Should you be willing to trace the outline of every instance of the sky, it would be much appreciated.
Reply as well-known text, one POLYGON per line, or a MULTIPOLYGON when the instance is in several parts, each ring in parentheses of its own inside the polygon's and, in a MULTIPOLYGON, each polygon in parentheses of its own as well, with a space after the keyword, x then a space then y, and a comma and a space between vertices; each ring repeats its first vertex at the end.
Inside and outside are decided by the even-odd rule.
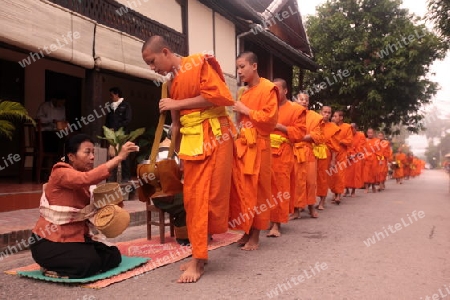
MULTIPOLYGON (((429 74, 429 79, 440 84, 440 89, 433 99, 433 106, 436 106, 441 113, 440 117, 446 116, 450 115, 450 87, 446 78, 449 71, 450 73, 450 53, 448 53, 446 58, 441 61, 435 61, 431 68, 431 72, 436 74, 429 74)), ((406 141, 415 155, 419 156, 423 155, 428 145, 428 143, 424 135, 412 135, 406 141)), ((298 0, 298 5, 304 21, 308 15, 315 15, 316 7, 326 3, 326 0, 298 0)), ((419 0, 421 1, 413 0, 403 0, 403 3, 401 7, 406 8, 411 12, 419 16, 424 16, 427 11, 427 1, 419 0)), ((432 24, 427 24, 427 27, 432 28, 432 24)), ((430 107, 424 108, 425 110, 430 109, 430 107)))

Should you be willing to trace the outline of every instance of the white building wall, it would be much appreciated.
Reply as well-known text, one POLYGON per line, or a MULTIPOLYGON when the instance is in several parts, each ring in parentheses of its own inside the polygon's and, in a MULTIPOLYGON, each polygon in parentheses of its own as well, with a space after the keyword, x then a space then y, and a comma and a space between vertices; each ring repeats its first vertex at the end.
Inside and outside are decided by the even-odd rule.
POLYGON ((127 12, 127 9, 131 9, 149 18, 167 26, 179 32, 182 32, 182 11, 181 7, 176 0, 115 0, 124 6, 115 11, 119 17, 120 16, 127 12))

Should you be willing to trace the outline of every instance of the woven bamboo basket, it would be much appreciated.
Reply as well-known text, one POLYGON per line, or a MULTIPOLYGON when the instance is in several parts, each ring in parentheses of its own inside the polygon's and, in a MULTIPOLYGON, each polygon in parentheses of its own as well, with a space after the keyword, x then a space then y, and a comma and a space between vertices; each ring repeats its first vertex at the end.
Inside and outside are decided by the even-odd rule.
POLYGON ((110 183, 99 184, 93 192, 94 199, 93 203, 96 208, 100 208, 112 204, 118 204, 123 201, 123 197, 121 189, 119 184, 115 182, 110 183))
POLYGON ((130 215, 127 211, 116 205, 106 205, 100 209, 95 216, 94 221, 94 226, 104 234, 108 238, 114 238, 121 234, 128 226, 130 222, 130 215))

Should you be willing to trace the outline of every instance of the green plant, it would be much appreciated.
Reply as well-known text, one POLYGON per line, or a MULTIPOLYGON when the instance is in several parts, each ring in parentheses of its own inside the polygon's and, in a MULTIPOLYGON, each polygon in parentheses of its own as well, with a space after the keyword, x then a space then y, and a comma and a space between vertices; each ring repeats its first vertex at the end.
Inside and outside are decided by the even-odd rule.
MULTIPOLYGON (((143 135, 141 135, 137 141, 137 145, 139 146, 139 151, 136 158, 136 162, 138 163, 142 163, 142 161, 147 160, 149 159, 150 153, 154 142, 155 132, 156 130, 153 126, 145 131, 143 135)), ((167 136, 167 134, 165 130, 163 130, 161 141, 165 139, 167 136)))
MULTIPOLYGON (((105 126, 103 126, 104 137, 98 136, 98 138, 108 141, 109 145, 113 147, 116 155, 119 153, 123 145, 128 141, 133 141, 140 136, 146 131, 144 127, 137 129, 133 131, 128 134, 126 134, 122 127, 118 129, 120 130, 115 131, 105 126)), ((117 181, 120 183, 122 180, 122 173, 121 164, 119 164, 117 170, 117 181)))
POLYGON ((16 128, 13 122, 22 122, 27 121, 33 123, 35 126, 35 121, 29 115, 27 110, 18 102, 9 101, 5 100, 0 100, 0 137, 5 137, 12 141, 13 134, 16 128))

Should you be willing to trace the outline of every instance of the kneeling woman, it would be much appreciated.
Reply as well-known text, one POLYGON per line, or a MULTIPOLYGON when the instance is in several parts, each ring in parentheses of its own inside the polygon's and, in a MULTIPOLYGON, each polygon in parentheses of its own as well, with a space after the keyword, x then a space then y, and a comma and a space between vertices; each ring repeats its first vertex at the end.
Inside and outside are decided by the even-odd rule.
POLYGON ((44 185, 43 195, 41 201, 40 216, 33 230, 33 236, 36 242, 30 246, 33 258, 41 267, 48 276, 75 278, 83 278, 112 269, 121 263, 121 255, 117 247, 111 246, 92 240, 89 234, 88 221, 84 215, 86 206, 90 204, 90 186, 97 184, 109 177, 111 171, 117 167, 119 163, 126 159, 130 152, 136 151, 137 147, 134 143, 128 142, 123 146, 118 156, 99 166, 94 169, 94 145, 92 140, 88 135, 80 134, 71 137, 66 143, 65 162, 60 162, 54 165, 48 183, 44 185))

